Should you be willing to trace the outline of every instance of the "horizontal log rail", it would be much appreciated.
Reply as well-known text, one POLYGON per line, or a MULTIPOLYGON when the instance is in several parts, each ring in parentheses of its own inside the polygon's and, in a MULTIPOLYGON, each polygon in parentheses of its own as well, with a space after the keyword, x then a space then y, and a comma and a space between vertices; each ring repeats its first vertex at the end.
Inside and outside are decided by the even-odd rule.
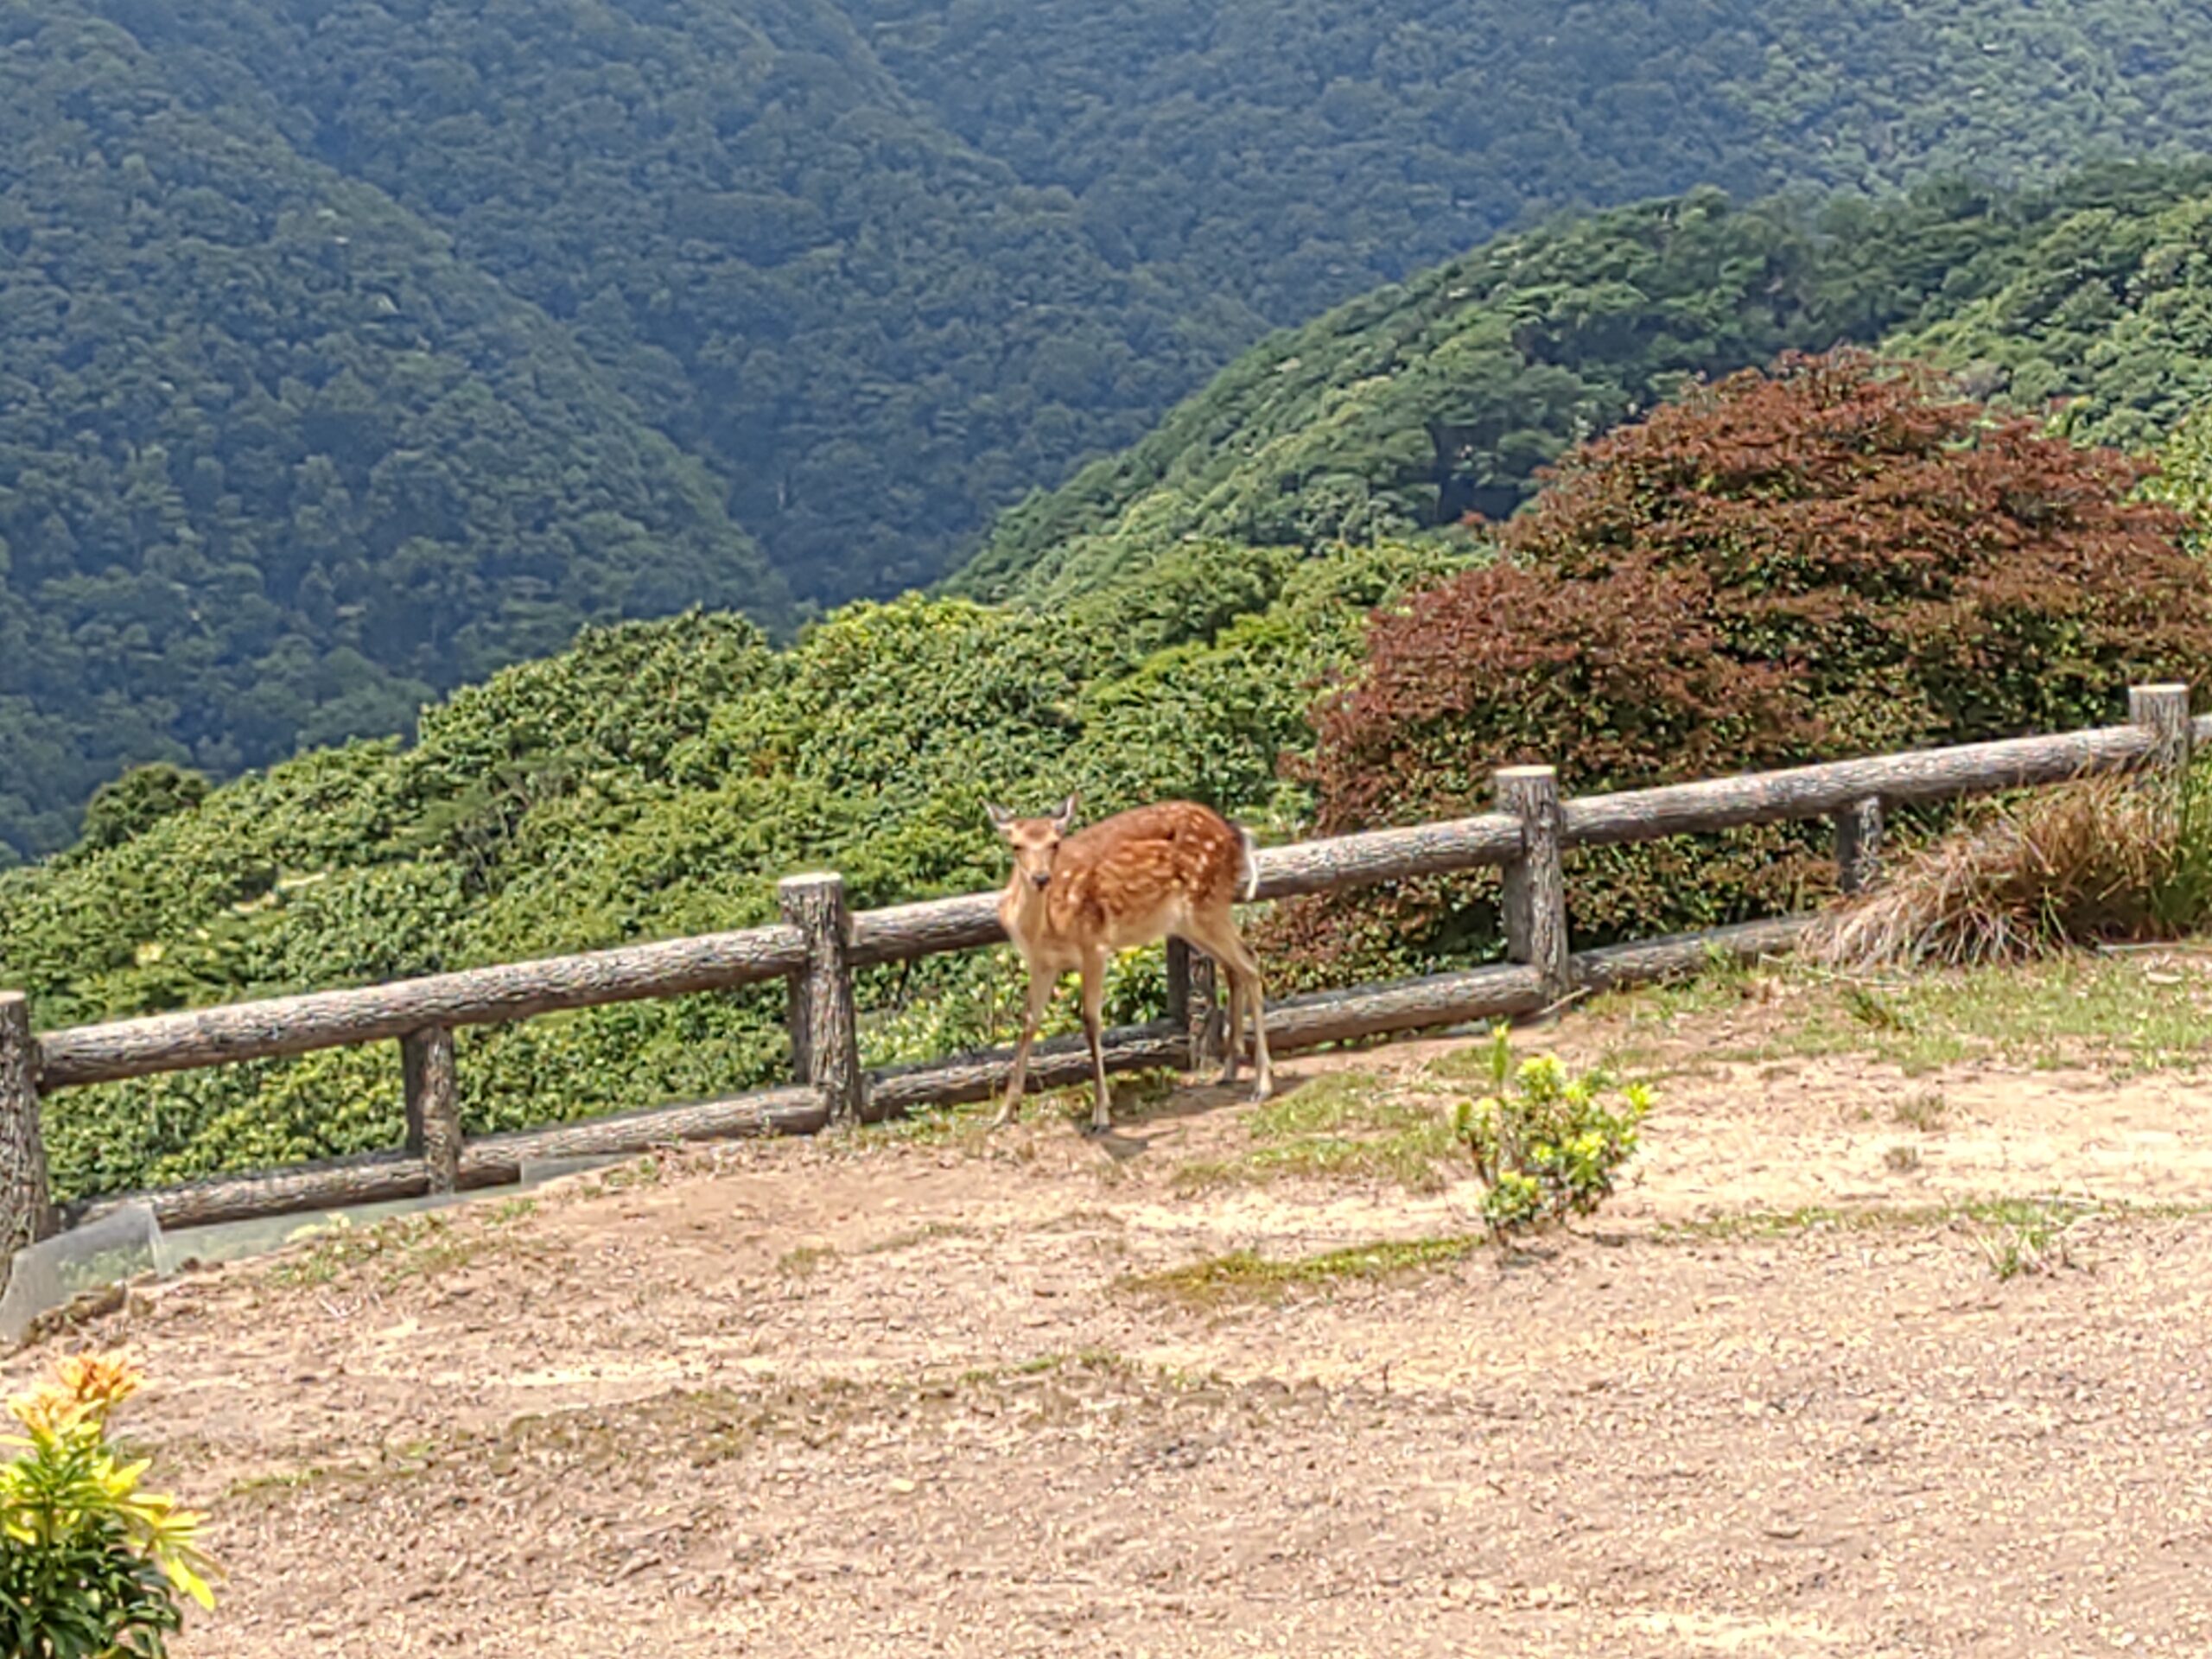
POLYGON ((1827 817, 1864 799, 1904 804, 1943 800, 2136 768, 2150 759, 2157 739, 2145 728, 2132 725, 1850 760, 1569 800, 1563 804, 1561 837, 1571 847, 1615 844, 1765 823, 1827 817))
MULTIPOLYGON (((404 1150, 143 1194, 166 1226, 181 1226, 512 1183, 525 1161, 559 1156, 628 1154, 676 1141, 798 1132, 988 1096, 1005 1077, 1009 1050, 863 1072, 858 1059, 853 970, 1002 942, 995 893, 977 893, 849 913, 836 874, 791 877, 779 897, 784 921, 757 928, 31 1034, 22 994, 0 992, 0 1250, 130 1201, 113 1197, 80 1202, 58 1216, 48 1202, 39 1099, 56 1089, 387 1039, 403 1044, 409 1142, 404 1150), (546 1128, 464 1139, 460 1129, 452 1030, 628 1001, 733 988, 779 980, 788 987, 796 1082, 728 1100, 657 1108, 546 1128)), ((1791 918, 1589 952, 1571 952, 1560 861, 1564 849, 1822 817, 1834 823, 1841 885, 1855 892, 1878 872, 1884 809, 2187 761, 2197 741, 2212 741, 2212 715, 2191 718, 2185 685, 2132 687, 2127 725, 1856 760, 1562 800, 1549 767, 1513 767, 1498 773, 1498 810, 1457 820, 1322 839, 1260 851, 1255 875, 1260 900, 1497 866, 1503 870, 1508 961, 1487 968, 1283 1000, 1266 1010, 1270 1046, 1283 1052, 1399 1032, 1554 1012, 1573 995, 1694 971, 1715 950, 1741 957, 1787 949, 1803 921, 1791 918)), ((1209 1063, 1212 983, 1203 958, 1171 951, 1171 1019, 1109 1033, 1108 1069, 1126 1071, 1209 1063)), ((1058 1088, 1088 1075, 1084 1046, 1076 1037, 1039 1046, 1030 1086, 1058 1088)))
POLYGON ((795 926, 775 926, 476 969, 347 990, 321 992, 76 1027, 44 1034, 39 1039, 38 1080, 44 1090, 254 1059, 270 1058, 409 1035, 422 1029, 506 1022, 553 1012, 740 986, 777 979, 806 963, 805 939, 795 926))

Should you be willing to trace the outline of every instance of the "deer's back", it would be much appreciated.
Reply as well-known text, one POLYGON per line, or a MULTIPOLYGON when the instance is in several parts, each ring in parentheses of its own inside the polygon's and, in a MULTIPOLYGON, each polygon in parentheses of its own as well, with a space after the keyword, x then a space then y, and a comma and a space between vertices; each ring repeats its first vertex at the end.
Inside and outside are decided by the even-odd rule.
POLYGON ((1221 816, 1193 802, 1165 802, 1136 808, 1093 823, 1061 844, 1046 904, 1056 932, 1083 932, 1116 948, 1148 941, 1180 925, 1191 912, 1230 904, 1237 890, 1242 847, 1237 832, 1221 816))

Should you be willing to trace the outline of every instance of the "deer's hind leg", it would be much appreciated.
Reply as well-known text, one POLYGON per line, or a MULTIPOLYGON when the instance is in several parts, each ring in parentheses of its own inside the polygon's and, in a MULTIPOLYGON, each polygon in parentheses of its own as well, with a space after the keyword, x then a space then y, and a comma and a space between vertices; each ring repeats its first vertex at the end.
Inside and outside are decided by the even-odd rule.
POLYGON ((1223 1065, 1217 1081, 1224 1085, 1233 1084, 1237 1077, 1243 1044, 1243 1024, 1245 1004, 1242 979, 1231 971, 1224 975, 1227 981, 1223 1065))
MULTIPOLYGON (((1196 940, 1221 966, 1231 979, 1231 1024, 1230 1053, 1233 1058, 1242 1046, 1243 1033, 1234 1014, 1239 1001, 1249 1011, 1254 1039, 1255 1083, 1251 1098, 1256 1103, 1268 1099, 1273 1092, 1272 1065, 1266 1039, 1264 990, 1257 961, 1225 910, 1220 914, 1193 918, 1196 940)), ((1224 1082, 1231 1080, 1231 1073, 1225 1068, 1224 1082)))

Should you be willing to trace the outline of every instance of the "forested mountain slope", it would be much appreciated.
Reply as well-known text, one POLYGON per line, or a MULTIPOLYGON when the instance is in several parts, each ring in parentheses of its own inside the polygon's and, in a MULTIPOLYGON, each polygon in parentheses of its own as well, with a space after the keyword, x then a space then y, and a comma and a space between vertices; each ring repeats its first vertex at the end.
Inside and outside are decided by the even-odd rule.
POLYGON ((709 458, 724 482, 733 517, 762 540, 798 593, 821 601, 892 593, 931 581, 993 509, 1099 449, 1123 443, 1262 326, 1248 309, 1118 268, 1099 252, 1066 191, 1025 186, 1011 168, 953 140, 883 72, 832 0, 569 0, 552 4, 448 0, 334 9, 318 0, 203 0, 157 11, 133 0, 101 0, 218 109, 253 109, 283 129, 300 152, 378 189, 447 232, 458 255, 563 322, 666 431, 709 458))
POLYGON ((232 121, 188 109, 147 50, 113 26, 45 3, 0 10, 0 861, 67 843, 90 789, 128 764, 168 757, 221 773, 353 734, 406 730, 423 701, 512 660, 563 648, 586 619, 659 614, 697 601, 785 616, 785 592, 702 470, 619 397, 563 330, 454 257, 442 238, 378 196, 308 162, 246 115, 232 121))
POLYGON ((1967 0, 1872 5, 1853 0, 1230 0, 1199 8, 1173 0, 843 0, 886 66, 967 143, 1009 162, 1028 182, 1068 188, 1101 245, 1121 259, 1174 268, 1286 323, 1539 218, 1714 184, 1745 197, 1791 184, 1877 191, 1952 172, 2013 184, 2046 179, 2099 158, 2187 155, 2212 148, 2212 16, 2158 0, 2070 0, 2063 6, 1967 0))
POLYGON ((1777 199, 1736 208, 1717 190, 1599 214, 1500 240, 1263 341, 1136 445, 1003 516, 982 554, 946 584, 950 592, 1047 604, 1131 572, 1189 534, 1294 546, 1436 531, 1473 510, 1502 518, 1527 494, 1534 471, 1573 442, 1654 403, 1687 376, 1768 362, 1780 350, 1876 341, 1973 372, 1976 385, 2031 407, 2059 394, 2083 398, 2084 432, 2116 442, 2152 444, 2212 389, 2212 166, 2103 168, 2050 189, 2010 194, 1936 186, 1877 205, 1847 198, 1815 207, 1777 199))
MULTIPOLYGON (((2041 8, 1970 0, 1871 9, 1839 0, 1600 0, 1440 10, 1429 0, 1170 8, 1152 0, 924 9, 907 0, 0 0, 0 221, 4 221, 7 609, 0 858, 66 840, 87 789, 128 762, 169 756, 222 772, 344 733, 403 728, 423 696, 570 638, 576 623, 702 603, 780 614, 785 584, 819 604, 928 582, 973 550, 996 511, 1135 441, 1251 341, 1389 279, 1459 303, 1416 271, 1539 214, 1718 181, 1747 199, 1778 184, 1883 185, 1957 165, 2032 176, 2100 151, 2185 149, 2206 135, 2212 13, 2127 0, 2041 8), (182 505, 144 505, 164 473, 182 505)), ((1332 389, 1351 359, 1309 334, 1268 419, 1222 417, 1288 449, 1274 477, 1238 483, 1189 522, 1299 537, 1391 527, 1410 495, 1496 507, 1560 441, 1656 396, 1675 372, 1730 366, 1808 334, 1875 326, 1806 283, 1802 256, 1734 227, 1688 251, 1540 283, 1498 273, 1458 326, 1440 308, 1405 342, 1446 397, 1436 433, 1417 436, 1390 398, 1332 389), (1488 327, 1537 336, 1527 378, 1471 322, 1496 298, 1488 327), (1707 291, 1644 287, 1654 259, 1694 270, 1707 291), (1672 308, 1663 321, 1620 322, 1656 292, 1672 308), (1467 362, 1427 348, 1441 327, 1467 362)), ((981 567, 994 581, 1135 499, 1112 462, 1059 505, 1015 517, 981 567)), ((1214 467, 1208 425, 1182 417, 1148 442, 1136 488, 1173 467, 1214 467)), ((1874 295, 1882 327, 1916 319, 1874 295)))

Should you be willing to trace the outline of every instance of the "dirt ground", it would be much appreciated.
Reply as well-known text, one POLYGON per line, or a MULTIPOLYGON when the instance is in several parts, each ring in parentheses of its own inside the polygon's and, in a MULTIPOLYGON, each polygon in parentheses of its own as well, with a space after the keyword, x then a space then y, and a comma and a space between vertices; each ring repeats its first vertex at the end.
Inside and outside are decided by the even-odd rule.
MULTIPOLYGON (((1100 1143, 1040 1113, 988 1143, 972 1133, 715 1148, 568 1184, 529 1211, 493 1198, 378 1251, 330 1245, 146 1287, 90 1339, 124 1342, 155 1379, 130 1427, 160 1458, 163 1484, 213 1511, 211 1542, 232 1576, 181 1656, 893 1655, 2070 1655, 2212 1652, 2212 1100, 2196 1075, 1963 1068, 1911 1079, 1859 1057, 1713 1065, 1749 1013, 1684 1020, 1648 1055, 1662 1071, 1635 1179, 1600 1217, 1525 1253, 1474 1248, 1427 1270, 1198 1304, 1127 1281, 1243 1249, 1284 1260, 1375 1241, 1465 1236, 1478 1189, 1305 1178, 1193 1188, 1176 1171, 1249 1146, 1248 1109, 1217 1090, 1184 1090, 1100 1143), (2067 1190, 2136 1206, 2093 1214, 2065 1236, 2066 1263, 2000 1280, 1986 1246, 2002 1229, 1946 1205, 2067 1190)), ((1424 1098, 1448 1045, 1421 1043, 1287 1065, 1292 1085, 1353 1066, 1424 1098)), ((1621 1033, 1580 1015, 1536 1042, 1586 1058, 1621 1033)), ((10 1385, 42 1365, 52 1346, 8 1361, 10 1385)))

